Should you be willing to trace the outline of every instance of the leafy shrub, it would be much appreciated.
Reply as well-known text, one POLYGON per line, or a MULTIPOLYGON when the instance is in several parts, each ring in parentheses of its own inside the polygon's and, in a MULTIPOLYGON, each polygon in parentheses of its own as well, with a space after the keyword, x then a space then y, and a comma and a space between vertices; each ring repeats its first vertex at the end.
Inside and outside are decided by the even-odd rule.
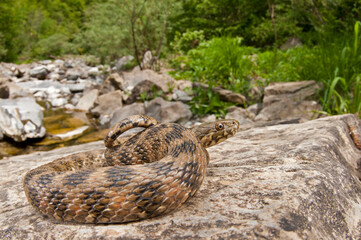
POLYGON ((257 54, 257 65, 256 72, 261 76, 267 80, 267 82, 289 82, 302 80, 309 79, 309 74, 305 73, 306 69, 303 67, 306 61, 314 62, 314 56, 310 52, 310 50, 306 47, 298 47, 284 51, 277 50, 277 57, 274 51, 267 51, 257 54))
POLYGON ((179 62, 183 62, 186 66, 185 71, 177 76, 196 81, 200 81, 215 86, 220 86, 237 92, 244 93, 248 91, 249 85, 248 77, 251 73, 253 66, 253 64, 249 56, 257 51, 254 48, 250 47, 241 46, 242 38, 230 38, 225 37, 221 38, 214 38, 208 41, 201 43, 198 48, 190 50, 187 55, 181 57, 179 62))
POLYGON ((223 88, 229 89, 239 93, 247 94, 250 87, 250 76, 254 67, 255 67, 250 55, 258 51, 251 47, 241 46, 242 38, 235 38, 223 37, 221 38, 214 38, 208 41, 201 42, 197 48, 189 50, 186 55, 181 55, 176 58, 175 63, 179 65, 186 65, 183 69, 173 73, 174 77, 203 82, 209 85, 209 89, 196 89, 194 98, 189 104, 193 112, 201 116, 205 114, 215 114, 218 116, 225 116, 227 108, 233 104, 221 101, 218 95, 213 93, 211 89, 212 86, 220 86, 223 88))
POLYGON ((204 41, 204 33, 202 30, 198 31, 193 31, 187 30, 186 32, 182 33, 178 32, 175 34, 175 38, 170 45, 176 53, 177 52, 185 53, 187 52, 191 49, 196 48, 200 43, 204 41))
POLYGON ((226 115, 228 108, 234 104, 227 102, 221 101, 218 94, 212 93, 214 92, 210 89, 212 88, 205 89, 199 88, 194 88, 193 91, 195 95, 189 103, 191 112, 200 116, 202 116, 208 114, 215 114, 217 118, 222 117, 226 115))

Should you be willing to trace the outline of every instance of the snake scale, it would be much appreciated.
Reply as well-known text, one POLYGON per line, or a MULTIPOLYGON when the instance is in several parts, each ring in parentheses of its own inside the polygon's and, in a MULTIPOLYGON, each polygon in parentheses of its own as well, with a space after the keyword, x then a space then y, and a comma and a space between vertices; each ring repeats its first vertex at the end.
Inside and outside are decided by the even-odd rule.
POLYGON ((141 220, 161 215, 174 210, 197 192, 201 185, 205 176, 209 158, 206 148, 214 145, 234 135, 240 126, 236 120, 221 120, 214 123, 209 123, 190 128, 174 123, 159 123, 154 119, 145 115, 135 115, 122 120, 114 126, 105 139, 106 150, 96 150, 70 155, 41 166, 29 171, 24 178, 24 190, 28 200, 32 206, 44 214, 60 221, 84 223, 121 223, 141 220), (121 144, 115 144, 119 136, 129 129, 136 127, 145 127, 143 131, 125 139, 121 144))

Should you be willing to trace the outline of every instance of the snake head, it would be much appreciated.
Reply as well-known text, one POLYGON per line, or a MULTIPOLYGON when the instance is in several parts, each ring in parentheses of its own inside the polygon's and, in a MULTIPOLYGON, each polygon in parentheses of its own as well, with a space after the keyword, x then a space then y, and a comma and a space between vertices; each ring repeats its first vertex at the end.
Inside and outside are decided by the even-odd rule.
POLYGON ((240 123, 237 120, 233 119, 226 119, 224 120, 219 120, 215 122, 207 123, 206 123, 193 127, 192 130, 205 148, 207 148, 215 145, 235 135, 239 128, 240 123))

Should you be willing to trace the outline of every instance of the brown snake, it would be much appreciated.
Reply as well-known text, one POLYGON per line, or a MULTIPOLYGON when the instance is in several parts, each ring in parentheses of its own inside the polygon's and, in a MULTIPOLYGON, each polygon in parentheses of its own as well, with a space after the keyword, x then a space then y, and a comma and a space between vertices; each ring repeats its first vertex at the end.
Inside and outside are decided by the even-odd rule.
POLYGON ((105 140, 106 150, 92 151, 70 155, 33 169, 26 174, 24 180, 24 188, 28 201, 37 209, 44 214, 61 221, 69 221, 83 223, 121 223, 146 219, 170 212, 175 209, 196 193, 200 187, 205 176, 209 158, 206 148, 214 145, 234 135, 240 126, 236 120, 221 120, 214 123, 203 124, 190 129, 174 123, 160 124, 154 119, 145 115, 135 115, 120 121, 109 133, 105 140), (123 143, 113 146, 114 142, 123 133, 127 130, 136 127, 144 127, 144 130, 126 139, 123 143))

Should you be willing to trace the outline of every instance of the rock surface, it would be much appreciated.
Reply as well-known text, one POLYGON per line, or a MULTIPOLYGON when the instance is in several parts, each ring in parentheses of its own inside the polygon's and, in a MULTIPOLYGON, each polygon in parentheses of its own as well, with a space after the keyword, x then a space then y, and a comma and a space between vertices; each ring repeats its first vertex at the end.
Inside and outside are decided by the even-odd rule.
POLYGON ((123 93, 119 90, 112 92, 102 95, 98 96, 98 97, 96 101, 97 106, 91 110, 91 113, 99 117, 99 116, 112 114, 113 111, 119 107, 122 107, 122 99, 123 93))
POLYGON ((0 176, 0 239, 185 239, 361 239, 361 184, 356 171, 361 155, 350 136, 349 126, 353 125, 360 133, 361 125, 359 119, 352 115, 344 115, 315 120, 299 124, 285 124, 272 126, 250 125, 242 130, 234 137, 208 150, 211 158, 204 183, 197 194, 176 211, 167 215, 143 221, 126 224, 98 225, 63 224, 44 217, 32 208, 26 200, 22 185, 22 180, 26 172, 31 169, 65 155, 76 152, 103 148, 103 143, 99 142, 9 158, 1 161, 0 176))
POLYGON ((252 123, 255 117, 255 114, 245 109, 239 107, 233 106, 229 108, 225 117, 225 119, 236 119, 241 125, 243 124, 247 124, 252 123))
POLYGON ((128 91, 130 92, 137 84, 145 80, 148 80, 152 82, 156 85, 159 86, 164 93, 168 93, 170 90, 170 88, 175 86, 176 82, 172 77, 167 74, 160 74, 150 69, 140 70, 139 67, 135 67, 131 72, 125 72, 123 73, 124 83, 124 88, 128 91))
POLYGON ((111 117, 110 124, 110 126, 112 126, 118 122, 132 115, 146 114, 145 113, 145 108, 143 103, 135 103, 121 107, 117 107, 119 108, 115 109, 111 117))
POLYGON ((85 93, 84 94, 79 100, 76 106, 75 107, 76 110, 84 111, 86 112, 90 110, 94 105, 99 93, 99 90, 95 89, 93 89, 85 93))
POLYGON ((154 118, 158 121, 163 123, 176 122, 184 122, 188 120, 192 117, 192 114, 190 110, 189 111, 189 106, 179 101, 175 102, 171 102, 167 101, 160 97, 158 97, 149 102, 148 106, 145 109, 145 113, 150 116, 154 118))
POLYGON ((285 82, 275 83, 271 84, 265 88, 265 92, 263 102, 263 108, 254 120, 259 121, 269 121, 286 119, 301 118, 308 120, 313 119, 321 115, 318 113, 322 108, 317 102, 312 100, 312 97, 314 97, 319 89, 319 87, 316 82, 311 80, 312 81, 289 82, 285 82))

